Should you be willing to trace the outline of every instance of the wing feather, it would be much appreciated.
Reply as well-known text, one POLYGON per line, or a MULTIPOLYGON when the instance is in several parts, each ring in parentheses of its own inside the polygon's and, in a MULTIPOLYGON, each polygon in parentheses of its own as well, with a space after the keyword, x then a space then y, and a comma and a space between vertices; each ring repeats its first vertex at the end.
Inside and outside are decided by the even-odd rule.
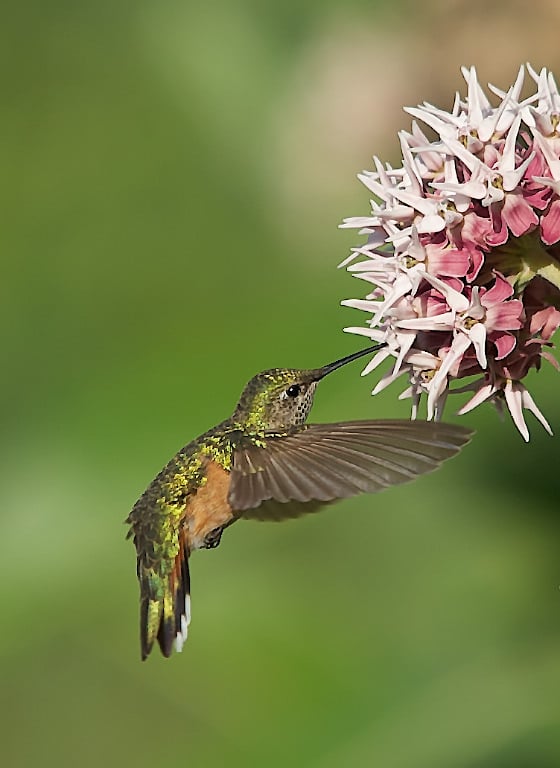
POLYGON ((380 420, 308 425, 281 436, 271 434, 255 443, 248 439, 236 447, 228 500, 234 509, 244 516, 262 519, 281 519, 315 511, 332 501, 365 492, 374 493, 391 486, 407 482, 422 474, 435 470, 441 463, 455 454, 469 441, 472 431, 460 426, 432 422, 397 420, 380 420))

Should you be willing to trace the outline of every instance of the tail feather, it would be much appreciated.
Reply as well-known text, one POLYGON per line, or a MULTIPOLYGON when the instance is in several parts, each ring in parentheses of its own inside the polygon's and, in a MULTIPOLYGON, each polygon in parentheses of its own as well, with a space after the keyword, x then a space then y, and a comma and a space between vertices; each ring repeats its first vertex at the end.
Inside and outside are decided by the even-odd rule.
POLYGON ((146 659, 150 653, 159 630, 160 622, 161 624, 163 602, 157 594, 161 591, 154 586, 155 574, 143 572, 140 577, 141 596, 140 615, 140 626, 141 656, 142 660, 146 659))
POLYGON ((191 619, 190 600, 190 577, 188 561, 188 553, 181 560, 181 577, 179 580, 179 586, 175 595, 175 626, 176 650, 180 653, 187 638, 189 624, 191 619))
POLYGON ((142 661, 146 659, 150 653, 157 638, 163 656, 170 657, 175 643, 175 650, 180 652, 187 637, 190 620, 190 578, 188 562, 188 549, 182 545, 171 572, 164 575, 157 574, 153 569, 144 567, 140 564, 141 605, 140 616, 140 632, 142 661))

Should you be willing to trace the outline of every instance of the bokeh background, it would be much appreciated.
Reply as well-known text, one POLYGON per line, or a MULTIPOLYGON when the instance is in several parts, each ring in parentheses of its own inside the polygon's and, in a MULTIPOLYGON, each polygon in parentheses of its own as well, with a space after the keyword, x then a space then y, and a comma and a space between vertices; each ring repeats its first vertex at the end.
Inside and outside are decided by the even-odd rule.
MULTIPOLYGON (((0 162, 3 372, 0 483, 0 760, 4 766, 277 766, 419 768, 555 768, 560 765, 560 545, 558 443, 533 422, 530 446, 488 406, 463 419, 479 432, 467 451, 435 475, 382 496, 349 500, 321 514, 282 525, 241 523, 228 531, 219 550, 195 554, 192 563, 194 620, 183 655, 138 661, 136 560, 122 522, 145 485, 180 446, 229 414, 246 379, 266 366, 316 366, 360 347, 340 329, 365 317, 338 304, 357 290, 350 276, 336 269, 357 235, 336 230, 341 217, 368 211, 368 193, 354 178, 374 154, 397 160, 397 130, 411 125, 401 108, 425 100, 450 108, 455 90, 463 87, 460 64, 476 64, 482 81, 508 87, 524 60, 560 73, 559 4, 551 2, 297 0, 269 1, 28 0, 4 5, 0 30, 0 162)), ((322 383, 312 417, 318 421, 408 415, 408 404, 397 403, 398 388, 371 399, 375 378, 361 379, 357 363, 322 383)), ((531 392, 560 435, 559 377, 550 367, 531 378, 531 392)))

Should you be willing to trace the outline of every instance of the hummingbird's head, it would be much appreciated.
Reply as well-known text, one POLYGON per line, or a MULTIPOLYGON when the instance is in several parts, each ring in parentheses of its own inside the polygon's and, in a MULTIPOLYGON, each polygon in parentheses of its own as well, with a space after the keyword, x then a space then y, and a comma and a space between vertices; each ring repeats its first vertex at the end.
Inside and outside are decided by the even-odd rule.
POLYGON ((319 368, 307 370, 279 368, 267 370, 258 374, 250 380, 244 389, 234 412, 233 420, 245 428, 257 431, 283 431, 292 427, 302 425, 306 420, 313 403, 313 399, 318 382, 329 373, 359 357, 377 350, 383 345, 376 345, 319 368))

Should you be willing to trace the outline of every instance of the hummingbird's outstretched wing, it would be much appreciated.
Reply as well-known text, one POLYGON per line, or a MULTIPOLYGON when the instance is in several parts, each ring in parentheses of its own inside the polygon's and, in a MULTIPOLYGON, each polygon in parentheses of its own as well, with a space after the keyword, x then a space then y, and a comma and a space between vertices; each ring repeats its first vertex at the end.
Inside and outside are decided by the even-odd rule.
POLYGON ((362 493, 375 493, 388 487, 410 481, 417 476, 435 470, 441 463, 455 454, 469 441, 473 431, 460 426, 436 422, 397 420, 374 420, 306 425, 281 436, 270 435, 258 443, 247 441, 237 446, 234 456, 228 500, 232 507, 244 517, 265 520, 278 520, 316 511, 330 502, 362 493))

